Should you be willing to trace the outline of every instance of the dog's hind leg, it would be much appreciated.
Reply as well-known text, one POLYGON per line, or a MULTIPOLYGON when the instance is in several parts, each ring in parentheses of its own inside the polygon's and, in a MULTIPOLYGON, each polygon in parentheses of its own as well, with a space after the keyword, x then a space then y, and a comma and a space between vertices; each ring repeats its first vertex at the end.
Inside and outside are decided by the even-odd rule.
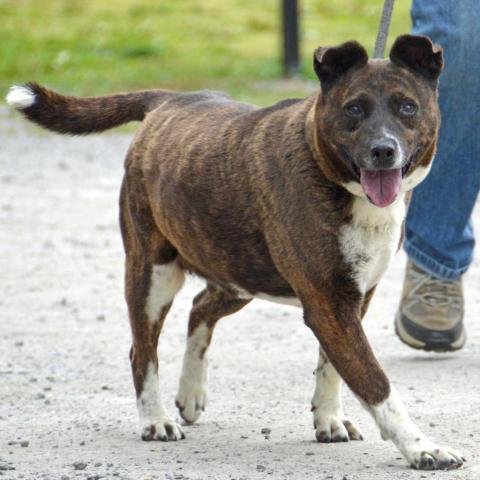
POLYGON ((184 359, 178 394, 176 398, 176 404, 183 419, 188 423, 193 423, 199 418, 206 405, 207 383, 207 352, 216 322, 223 317, 235 313, 247 304, 250 300, 241 299, 209 284, 205 289, 195 297, 189 320, 187 344, 184 359))
POLYGON ((182 286, 184 275, 176 260, 177 252, 161 234, 156 227, 150 213, 147 200, 138 178, 130 183, 128 177, 122 186, 121 201, 121 226, 126 254, 126 294, 132 333, 132 344, 130 355, 133 377, 136 393, 142 440, 177 440, 185 438, 181 427, 170 418, 162 404, 158 376, 158 367, 157 346, 164 320, 169 310, 175 295, 182 286))

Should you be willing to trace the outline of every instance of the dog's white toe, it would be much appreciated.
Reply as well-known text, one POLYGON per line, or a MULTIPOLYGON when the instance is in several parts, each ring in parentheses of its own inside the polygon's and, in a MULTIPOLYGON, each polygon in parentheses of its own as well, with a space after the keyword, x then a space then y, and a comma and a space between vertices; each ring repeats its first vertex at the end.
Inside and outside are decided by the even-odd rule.
POLYGON ((314 428, 317 430, 315 434, 318 442, 324 443, 337 442, 346 442, 350 440, 363 440, 363 436, 359 428, 351 421, 336 415, 315 415, 314 422, 314 428))
POLYGON ((193 423, 197 421, 205 410, 206 405, 207 393, 206 384, 199 378, 194 380, 193 378, 181 379, 186 381, 181 381, 179 391, 175 401, 177 407, 182 418, 188 423, 193 423))
POLYGON ((165 417, 149 422, 147 421, 143 422, 141 429, 141 436, 144 441, 177 441, 185 438, 185 435, 180 425, 174 421, 167 417, 165 417))
POLYGON ((420 470, 447 470, 459 468, 463 465, 465 458, 459 453, 448 447, 441 447, 434 445, 432 445, 426 448, 420 444, 421 445, 414 445, 407 449, 406 456, 412 466, 420 470))
POLYGON ((189 335, 179 385, 179 390, 175 402, 181 416, 187 423, 193 423, 199 419, 206 406, 207 394, 207 362, 206 350, 208 346, 211 332, 207 325, 203 324, 195 328, 194 332, 189 335))

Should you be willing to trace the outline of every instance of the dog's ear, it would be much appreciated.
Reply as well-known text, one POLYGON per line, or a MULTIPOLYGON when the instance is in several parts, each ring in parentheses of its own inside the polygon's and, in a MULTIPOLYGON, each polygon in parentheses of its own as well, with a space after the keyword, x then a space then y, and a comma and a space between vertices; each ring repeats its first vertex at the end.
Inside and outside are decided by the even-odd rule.
POLYGON ((414 72, 421 75, 429 80, 436 82, 443 68, 443 49, 438 45, 433 43, 428 37, 407 34, 398 37, 395 41, 390 52, 390 60, 397 65, 408 68, 414 72))
POLYGON ((363 67, 368 61, 368 55, 365 49, 358 43, 354 41, 350 41, 335 47, 320 47, 315 50, 313 60, 314 69, 321 83, 323 93, 327 92, 338 78, 354 67, 363 67))

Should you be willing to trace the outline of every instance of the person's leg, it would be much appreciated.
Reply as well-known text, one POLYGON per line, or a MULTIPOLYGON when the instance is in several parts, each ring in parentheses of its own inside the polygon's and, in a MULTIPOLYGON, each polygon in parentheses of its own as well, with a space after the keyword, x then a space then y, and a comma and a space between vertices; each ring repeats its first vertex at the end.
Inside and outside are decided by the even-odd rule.
POLYGON ((463 323, 463 295, 461 276, 471 264, 475 245, 471 216, 480 187, 480 125, 478 121, 480 114, 480 66, 476 59, 480 50, 480 13, 477 0, 413 0, 412 9, 413 33, 428 36, 444 48, 445 68, 440 78, 440 94, 439 99, 442 116, 442 123, 436 156, 430 173, 424 182, 415 189, 407 216, 405 250, 409 258, 402 297, 395 324, 400 339, 412 347, 437 351, 454 350, 462 347, 466 339, 463 323))
POLYGON ((445 68, 440 78, 440 107, 442 115, 442 124, 436 157, 429 175, 414 191, 407 218, 405 249, 410 259, 423 270, 435 277, 446 281, 458 279, 467 269, 472 261, 474 242, 471 214, 480 188, 480 115, 480 64, 477 60, 480 49, 480 13, 477 0, 414 0, 412 6, 413 33, 428 36, 444 48, 445 68))

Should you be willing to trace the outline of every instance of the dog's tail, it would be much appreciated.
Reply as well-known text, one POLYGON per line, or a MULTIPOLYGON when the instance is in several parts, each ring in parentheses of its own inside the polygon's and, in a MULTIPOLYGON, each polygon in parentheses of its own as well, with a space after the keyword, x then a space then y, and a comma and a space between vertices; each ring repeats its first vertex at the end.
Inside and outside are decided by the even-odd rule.
POLYGON ((141 121, 148 112, 152 110, 162 102, 173 96, 174 92, 162 90, 153 90, 99 97, 92 97, 82 98, 70 96, 64 96, 35 83, 30 83, 23 85, 16 85, 11 87, 6 98, 8 104, 18 110, 28 119, 47 129, 64 134, 81 135, 103 131, 131 121, 141 121))

